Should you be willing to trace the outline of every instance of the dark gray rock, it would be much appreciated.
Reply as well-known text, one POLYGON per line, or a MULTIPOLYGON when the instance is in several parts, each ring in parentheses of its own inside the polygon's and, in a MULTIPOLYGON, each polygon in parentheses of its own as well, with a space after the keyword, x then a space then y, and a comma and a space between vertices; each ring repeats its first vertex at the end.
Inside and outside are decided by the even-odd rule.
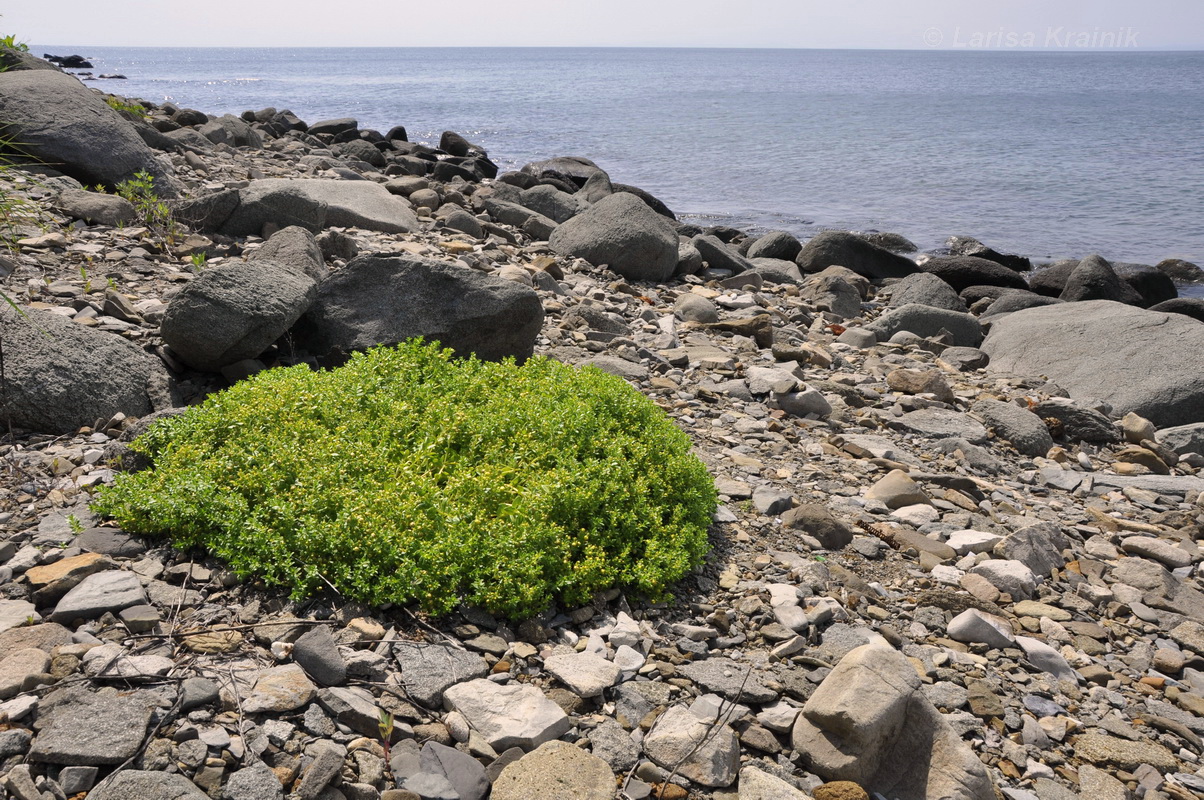
POLYGON ((423 772, 440 775, 446 778, 455 790, 460 800, 482 800, 488 794, 490 786, 483 766, 475 758, 454 748, 428 741, 423 746, 420 752, 420 765, 423 772))
POLYGON ((848 526, 836 519, 826 507, 816 504, 802 504, 782 514, 782 524, 785 529, 798 530, 817 539, 826 550, 839 550, 851 543, 855 534, 848 526))
POLYGON ((448 263, 407 256, 359 256, 320 285, 316 301, 294 329, 294 343, 328 364, 339 364, 353 351, 402 342, 414 337, 435 340, 465 356, 471 353, 490 361, 512 356, 522 361, 531 355, 543 320, 543 308, 537 295, 530 287, 448 263))
POLYGON ((336 135, 354 131, 358 128, 358 121, 353 118, 337 118, 333 119, 316 121, 308 126, 308 132, 314 136, 323 135, 336 135))
POLYGON ((275 773, 263 761, 257 761, 251 765, 230 774, 222 795, 223 800, 281 800, 283 796, 283 788, 275 773))
POLYGON ((676 216, 672 210, 668 208, 666 204, 658 198, 641 188, 626 184, 618 183, 612 183, 611 188, 615 194, 622 192, 633 194, 642 200, 655 212, 659 215, 665 217, 670 220, 676 221, 676 216))
POLYGON ((305 273, 269 261, 257 260, 250 262, 227 262, 205 269, 170 301, 161 324, 161 336, 182 361, 197 370, 216 372, 241 360, 255 358, 289 330, 316 299, 318 291, 316 282, 305 273))
POLYGON ((1119 442, 1121 438, 1116 426, 1105 416, 1096 410, 1084 407, 1067 398, 1055 398, 1040 401, 1032 410, 1041 419, 1053 418, 1062 423, 1063 437, 1070 442, 1083 441, 1093 443, 1109 444, 1119 442))
POLYGON ((772 231, 759 238, 750 245, 745 255, 750 261, 757 258, 769 258, 793 262, 802 249, 802 245, 796 237, 786 231, 772 231))
POLYGON ((980 319, 984 320, 1004 314, 1029 308, 1056 304, 1064 301, 1025 290, 1007 289, 993 302, 981 316, 980 319))
POLYGON ((1092 255, 1082 260, 1070 273, 1058 299, 1070 302, 1077 302, 1095 300, 1108 300, 1130 304, 1138 304, 1142 297, 1120 278, 1109 263, 1099 255, 1092 255))
POLYGON ((336 686, 345 682, 347 677, 347 665, 339 651, 337 642, 326 626, 317 626, 296 640, 294 645, 293 658, 317 684, 325 686, 336 686))
POLYGON ((1178 314, 1192 318, 1200 322, 1204 322, 1204 298, 1188 297, 1182 297, 1165 301, 1149 307, 1151 311, 1178 314))
POLYGON ((1191 452, 1204 454, 1204 422, 1166 428, 1157 432, 1157 442, 1179 454, 1191 452))
POLYGON ((1026 272, 1032 269, 1031 261, 1026 257, 1010 254, 1003 254, 985 245, 974 237, 952 236, 947 242, 951 255, 958 256, 971 256, 993 261, 1017 272, 1026 272))
POLYGON ((862 237, 850 232, 838 231, 824 231, 814 237, 804 245, 795 260, 803 273, 817 273, 831 266, 842 266, 871 279, 902 277, 920 271, 913 261, 870 243, 862 237))
MULTIPOLYGON (((209 800, 208 796, 189 780, 181 775, 159 771, 127 770, 114 774, 86 796, 91 800, 130 800, 134 798, 141 800, 209 800)), ((262 795, 266 798, 272 795, 262 795)))
POLYGON ((87 185, 101 184, 111 188, 142 171, 153 176, 156 193, 167 198, 179 194, 179 185, 168 167, 159 161, 131 124, 73 76, 53 70, 21 70, 0 73, 0 118, 6 121, 5 135, 22 144, 22 152, 41 163, 49 164, 87 185))
POLYGON ((1204 326, 1180 315, 1153 312, 1111 301, 1097 300, 1026 309, 997 319, 981 348, 991 356, 990 371, 1018 375, 1043 375, 1066 390, 1074 400, 1090 405, 1107 402, 1118 415, 1134 411, 1161 427, 1204 421, 1204 374, 1199 370, 1197 354, 1204 350, 1204 326))
POLYGON ((473 215, 462 209, 456 208, 441 216, 446 227, 469 235, 477 239, 484 238, 485 233, 480 221, 473 215))
POLYGON ((939 357, 941 361, 960 371, 966 371, 984 368, 989 362, 989 357, 982 351, 976 348, 968 347, 950 347, 942 351, 939 357))
POLYGON ((347 159, 364 162, 372 166, 382 169, 386 167, 387 161, 382 151, 369 142, 361 139, 355 139, 350 141, 338 144, 333 147, 333 151, 347 159))
POLYGON ((582 208, 578 199, 549 185, 538 185, 521 192, 519 202, 525 207, 553 220, 557 223, 563 223, 575 216, 582 208))
POLYGON ((90 224, 99 224, 113 226, 132 222, 138 217, 134 207, 128 200, 116 195, 70 189, 61 193, 55 201, 55 207, 64 214, 76 219, 81 219, 90 224))
POLYGON ((1062 551, 1070 547, 1070 542, 1057 523, 1043 522, 1022 528, 1007 537, 995 546, 994 553, 997 557, 1021 562, 1037 576, 1048 578, 1054 569, 1062 569, 1065 565, 1065 559, 1061 556, 1062 551))
POLYGON ((751 270, 753 265, 746 259, 733 250, 728 248, 723 242, 716 237, 707 235, 699 235, 692 238, 691 243, 698 251, 708 266, 712 269, 728 270, 736 274, 751 270))
MULTIPOLYGON (((252 252, 248 257, 248 262, 270 262, 296 273, 307 275, 317 282, 322 281, 328 274, 325 264, 323 251, 318 241, 310 231, 300 226, 290 226, 277 231, 260 247, 252 252)), ((322 235, 325 237, 335 232, 329 231, 322 235)))
POLYGON ((1012 404, 989 399, 982 399, 973 404, 971 411, 982 419, 985 426, 1000 438, 1012 444, 1019 453, 1031 456, 1044 456, 1054 445, 1048 428, 1037 415, 1030 411, 1012 404))
POLYGON ((0 336, 4 349, 5 386, 0 399, 14 426, 46 433, 70 433, 120 412, 140 418, 159 407, 172 405, 167 374, 159 361, 126 339, 112 333, 86 328, 55 314, 29 309, 22 316, 0 301, 0 336))
POLYGON ((1141 297, 1136 304, 1146 308, 1177 298, 1178 291, 1172 278, 1154 266, 1138 264, 1116 263, 1112 265, 1119 277, 1141 297))
POLYGON ((891 309, 865 327, 876 334, 879 341, 886 341, 898 331, 908 331, 922 337, 937 336, 943 329, 952 335, 954 346, 978 347, 983 341, 982 328, 977 318, 969 314, 912 303, 891 309))
POLYGON ((918 248, 912 241, 897 233, 873 231, 874 232, 863 232, 859 234, 864 239, 874 245, 894 253, 904 254, 917 252, 918 248))
POLYGON ((559 254, 582 258, 597 266, 606 265, 627 279, 640 281, 664 281, 673 275, 678 263, 678 240, 675 230, 664 217, 658 215, 636 196, 628 193, 618 193, 607 197, 556 228, 548 243, 559 254))
POLYGON ((448 645, 401 641, 394 644, 393 652, 400 668, 402 684, 407 694, 416 702, 428 709, 436 709, 441 707, 443 691, 454 684, 483 677, 487 674, 487 664, 479 655, 448 645))
POLYGON ((891 286, 891 296, 888 307, 899 307, 910 303, 914 303, 964 313, 968 311, 967 306, 948 283, 935 275, 921 272, 906 277, 891 286))
POLYGON ((346 753, 346 748, 327 740, 320 740, 312 746, 313 761, 303 775, 295 793, 302 800, 315 800, 342 768, 346 753))
POLYGON ((1052 263, 1036 270, 1028 278, 1029 289, 1039 294, 1057 298, 1062 292, 1070 275, 1080 262, 1076 259, 1068 259, 1052 263))
POLYGON ((1173 281, 1181 283, 1193 283, 1204 282, 1204 271, 1198 266, 1185 260, 1172 258, 1161 261, 1154 267, 1170 276, 1173 281))
POLYGON ((577 188, 584 186, 588 179, 598 174, 606 176, 605 172, 592 161, 586 158, 569 156, 554 158, 526 164, 521 168, 521 172, 532 175, 541 182, 546 182, 550 179, 558 179, 563 182, 567 182, 577 188))
POLYGON ((146 551, 146 544, 140 539, 117 528, 109 527, 105 528, 91 528, 84 531, 74 540, 73 544, 88 552, 127 558, 138 556, 146 551))
POLYGON ((51 617, 56 622, 71 622, 77 619, 91 619, 102 616, 106 612, 117 612, 127 607, 147 603, 147 595, 137 575, 132 572, 114 569, 95 573, 86 577, 69 591, 59 600, 51 617))
POLYGON ((65 765, 98 765, 119 764, 138 753, 155 704, 154 698, 143 694, 121 695, 111 688, 94 693, 85 688, 76 686, 51 692, 40 704, 36 728, 38 732, 29 753, 30 760, 65 765))
POLYGON ((971 286, 1000 286, 1018 289, 1027 289, 1028 285, 1024 278, 1016 272, 993 261, 972 256, 949 256, 932 258, 920 265, 922 271, 937 276, 952 286, 957 293, 971 286))

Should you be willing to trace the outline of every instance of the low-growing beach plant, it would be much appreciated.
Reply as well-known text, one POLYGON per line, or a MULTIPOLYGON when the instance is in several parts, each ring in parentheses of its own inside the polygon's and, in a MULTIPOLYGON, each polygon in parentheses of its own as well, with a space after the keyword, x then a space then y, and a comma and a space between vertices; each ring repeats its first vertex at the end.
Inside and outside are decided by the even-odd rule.
POLYGON ((141 223, 155 235, 170 245, 174 242, 178 234, 178 227, 166 202, 159 198, 154 189, 154 177, 143 170, 134 174, 133 178, 123 181, 116 186, 116 193, 128 201, 133 205, 141 223))
POLYGON ((346 597, 372 604, 416 602, 426 613, 445 613, 464 601, 516 619, 539 612, 556 599, 572 605, 588 602, 600 590, 619 585, 657 599, 704 558, 716 495, 712 480, 682 431, 651 401, 617 377, 536 357, 522 364, 458 359, 436 345, 416 341, 355 355, 343 367, 319 372, 300 366, 263 371, 174 418, 158 423, 132 444, 153 465, 101 490, 94 508, 133 533, 169 536, 180 547, 202 546, 228 562, 238 574, 288 588, 297 599, 331 586, 346 597))
POLYGON ((148 119, 149 115, 145 108, 141 104, 134 102, 129 102, 114 95, 107 95, 104 99, 108 106, 119 113, 127 114, 137 119, 148 119))

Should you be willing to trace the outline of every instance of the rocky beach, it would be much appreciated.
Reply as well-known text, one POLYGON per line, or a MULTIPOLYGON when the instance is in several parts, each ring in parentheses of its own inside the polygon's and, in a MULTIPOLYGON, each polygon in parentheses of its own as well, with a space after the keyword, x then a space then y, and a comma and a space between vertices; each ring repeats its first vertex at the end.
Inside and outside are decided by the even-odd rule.
POLYGON ((1180 298, 1175 286, 1204 278, 1192 263, 1116 264, 1097 254, 1041 267, 964 236, 922 255, 900 235, 829 231, 810 239, 682 224, 660 200, 578 156, 556 156, 502 174, 484 150, 451 130, 434 146, 408 141, 406 129, 362 130, 355 119, 306 120, 272 107, 229 116, 105 95, 31 55, 4 51, 0 87, 2 135, 30 158, 0 169, 7 249, 0 252, 0 338, 6 438, 0 441, 0 782, 9 798, 403 800, 718 798, 724 800, 1186 800, 1204 796, 1204 598, 1199 576, 1204 500, 1204 299, 1180 298), (279 365, 338 366, 353 352, 421 335, 488 359, 543 356, 616 374, 657 403, 690 437, 720 496, 707 562, 658 604, 612 589, 590 603, 515 623, 467 606, 445 618, 348 602, 334 593, 304 602, 235 575, 211 556, 124 532, 89 509, 92 492, 140 463, 127 444, 154 423, 244 378, 279 365))

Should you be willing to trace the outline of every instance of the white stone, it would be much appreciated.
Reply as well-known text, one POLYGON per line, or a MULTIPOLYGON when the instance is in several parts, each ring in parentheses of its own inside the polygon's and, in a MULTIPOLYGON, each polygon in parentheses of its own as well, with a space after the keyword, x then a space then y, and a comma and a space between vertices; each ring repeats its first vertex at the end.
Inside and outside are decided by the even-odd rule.
POLYGON ((1170 569, 1175 569, 1188 566, 1192 563, 1192 556, 1184 550, 1165 540, 1147 536, 1130 536, 1122 540, 1121 549, 1126 553, 1140 556, 1158 561, 1170 569))
POLYGON ((554 655, 547 658, 544 663, 544 669, 581 697, 593 697, 599 695, 605 689, 613 686, 618 677, 621 668, 601 655, 587 652, 582 652, 569 655, 554 655))
POLYGON ((894 519, 904 522, 918 528, 926 524, 939 520, 939 512, 935 507, 925 504, 914 504, 898 508, 889 515, 894 519))
POLYGON ((667 769, 677 768, 680 775, 704 786, 718 788, 730 786, 736 780, 740 753, 736 733, 726 724, 713 727, 686 708, 673 705, 659 717, 644 740, 644 750, 654 762, 667 769))
POLYGON ((956 641, 968 643, 982 643, 997 649, 1002 649, 1010 646, 1016 641, 1011 626, 1005 619, 972 608, 966 610, 952 619, 947 626, 947 635, 956 641))
POLYGON ((808 795, 795 788, 785 781, 751 766, 747 766, 740 770, 740 776, 738 800, 810 800, 808 795))
POLYGON ((1000 591, 1009 593, 1014 600, 1031 598, 1036 586, 1036 578, 1031 569, 1020 561, 1004 559, 991 559, 980 564, 969 572, 983 577, 1000 591))
POLYGON ((6 631, 13 628, 41 622, 42 618, 32 603, 22 600, 0 600, 0 632, 6 631))
POLYGON ((959 556, 971 553, 980 553, 989 552, 1003 537, 992 533, 968 529, 951 533, 945 543, 955 551, 959 556))
POLYGON ((770 730, 781 733, 786 733, 790 731, 801 709, 780 700, 772 705, 766 707, 755 716, 759 724, 770 730))
POLYGON ((615 652, 613 663, 623 672, 633 672, 637 671, 645 664, 646 660, 645 656, 635 649, 626 645, 622 645, 615 652))
POLYGON ((500 685, 487 679, 475 679, 451 687, 443 693, 444 703, 452 709, 461 712, 472 727, 499 753, 516 746, 528 751, 567 732, 573 725, 563 710, 534 686, 519 684, 500 685))
POLYGON ((1016 642, 1021 648, 1030 662, 1039 669, 1052 675, 1059 680, 1065 679, 1078 683, 1080 676, 1070 666, 1058 651, 1041 641, 1030 637, 1016 636, 1016 642))

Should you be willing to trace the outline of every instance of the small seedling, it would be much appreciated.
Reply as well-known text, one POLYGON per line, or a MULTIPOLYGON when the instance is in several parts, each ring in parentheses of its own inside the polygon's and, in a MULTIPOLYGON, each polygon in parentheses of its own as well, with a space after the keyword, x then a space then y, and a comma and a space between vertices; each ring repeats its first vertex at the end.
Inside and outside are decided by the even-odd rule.
POLYGON ((190 261, 195 269, 200 270, 204 268, 207 262, 207 254, 204 252, 194 252, 190 257, 190 261))
POLYGON ((73 533, 78 534, 83 533, 83 526, 79 519, 73 514, 69 514, 67 517, 67 521, 70 529, 73 533))
POLYGON ((92 291, 92 282, 84 265, 80 265, 80 274, 83 281, 83 287, 85 294, 90 294, 92 291))
POLYGON ((390 763, 390 745, 391 739, 394 729, 394 717, 391 713, 383 709, 379 710, 378 729, 384 751, 384 758, 386 766, 390 763))

